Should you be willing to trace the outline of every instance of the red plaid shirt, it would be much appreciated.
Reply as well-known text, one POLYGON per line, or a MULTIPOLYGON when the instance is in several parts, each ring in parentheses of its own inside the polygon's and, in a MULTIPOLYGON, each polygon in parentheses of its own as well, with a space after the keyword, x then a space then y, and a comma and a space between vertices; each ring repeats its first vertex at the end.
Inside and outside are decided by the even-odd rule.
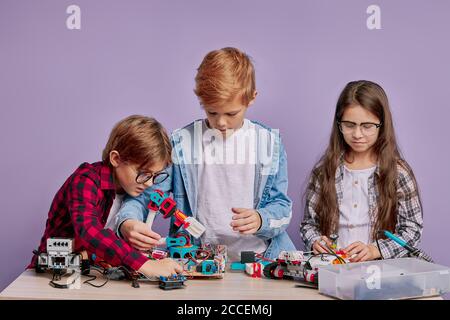
MULTIPOLYGON (((98 260, 102 260, 114 266, 124 265, 137 271, 148 259, 115 234, 112 230, 104 228, 113 202, 116 195, 112 171, 109 167, 101 162, 97 162, 92 164, 84 163, 68 178, 53 199, 46 224, 46 228, 39 247, 38 252, 46 252, 46 242, 48 238, 56 237, 67 238, 74 238, 75 251, 79 252, 85 250, 90 254, 95 254, 98 260)), ((34 256, 29 268, 35 267, 37 256, 34 256)))

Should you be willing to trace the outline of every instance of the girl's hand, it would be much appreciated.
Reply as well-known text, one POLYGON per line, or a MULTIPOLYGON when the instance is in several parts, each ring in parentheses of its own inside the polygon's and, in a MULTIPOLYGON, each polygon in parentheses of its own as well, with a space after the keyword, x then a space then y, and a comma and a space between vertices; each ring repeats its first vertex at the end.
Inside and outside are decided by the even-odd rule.
POLYGON ((377 247, 371 244, 367 245, 359 241, 358 241, 351 244, 343 250, 350 258, 350 262, 360 262, 378 259, 379 258, 381 257, 380 253, 377 247))
POLYGON ((330 252, 329 251, 326 246, 331 247, 332 243, 330 239, 327 237, 326 236, 322 236, 322 237, 314 242, 312 247, 314 255, 315 254, 326 253, 330 252))
POLYGON ((243 234, 253 234, 257 232, 261 226, 262 222, 261 218, 259 214, 256 210, 252 209, 240 208, 232 208, 232 211, 234 214, 232 218, 233 221, 230 224, 234 231, 238 231, 243 234))
POLYGON ((168 277, 177 273, 181 273, 183 270, 181 266, 173 260, 169 258, 166 258, 161 260, 149 260, 142 265, 138 272, 145 274, 148 277, 156 277, 163 276, 168 277))

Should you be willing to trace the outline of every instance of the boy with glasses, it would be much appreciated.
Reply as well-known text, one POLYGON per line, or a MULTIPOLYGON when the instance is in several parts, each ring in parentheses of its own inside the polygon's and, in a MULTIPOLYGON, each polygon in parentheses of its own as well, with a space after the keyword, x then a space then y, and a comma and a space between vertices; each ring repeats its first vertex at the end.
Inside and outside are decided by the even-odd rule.
MULTIPOLYGON (((74 238, 76 252, 86 251, 90 256, 95 254, 96 258, 113 266, 124 266, 144 274, 148 277, 157 276, 169 276, 177 272, 181 272, 182 268, 177 263, 170 259, 155 261, 150 260, 119 237, 109 228, 104 226, 108 223, 113 223, 115 214, 118 210, 123 195, 138 196, 147 188, 155 184, 161 183, 168 178, 168 173, 162 170, 171 162, 171 146, 169 138, 165 130, 158 121, 152 118, 135 115, 118 122, 113 129, 103 153, 101 162, 81 164, 67 180, 56 194, 51 205, 44 234, 37 253, 45 252, 47 238, 74 238)), ((37 255, 35 255, 29 267, 32 268, 36 266, 37 255)), ((154 236, 149 229, 147 235, 154 236)))

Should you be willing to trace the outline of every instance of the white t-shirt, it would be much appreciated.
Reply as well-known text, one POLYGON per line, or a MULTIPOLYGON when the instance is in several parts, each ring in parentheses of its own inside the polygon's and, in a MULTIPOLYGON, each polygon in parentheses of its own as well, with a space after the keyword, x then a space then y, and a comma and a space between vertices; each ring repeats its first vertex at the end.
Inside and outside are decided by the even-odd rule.
POLYGON ((124 194, 116 194, 115 198, 112 205, 110 212, 108 216, 107 221, 104 228, 108 228, 114 231, 116 230, 116 225, 119 211, 123 202, 124 194))
POLYGON ((368 179, 374 172, 376 167, 360 170, 353 170, 344 166, 344 177, 343 182, 344 186, 343 191, 343 199, 340 208, 339 232, 338 247, 340 248, 344 248, 356 241, 360 241, 366 244, 371 243, 370 234, 371 230, 370 223, 369 207, 368 186, 368 179))
MULTIPOLYGON (((265 241, 253 235, 244 235, 232 230, 231 224, 233 213, 231 208, 243 208, 254 209, 255 158, 255 143, 250 143, 250 140, 255 138, 255 131, 254 126, 249 120, 245 119, 242 127, 226 138, 222 138, 221 133, 216 131, 214 135, 210 134, 203 134, 203 163, 199 165, 198 176, 198 196, 197 200, 198 206, 197 219, 205 226, 206 230, 202 236, 202 241, 206 243, 227 245, 228 261, 240 261, 240 251, 254 251, 262 254, 267 248, 265 241)), ((209 130, 204 121, 202 131, 209 130)))

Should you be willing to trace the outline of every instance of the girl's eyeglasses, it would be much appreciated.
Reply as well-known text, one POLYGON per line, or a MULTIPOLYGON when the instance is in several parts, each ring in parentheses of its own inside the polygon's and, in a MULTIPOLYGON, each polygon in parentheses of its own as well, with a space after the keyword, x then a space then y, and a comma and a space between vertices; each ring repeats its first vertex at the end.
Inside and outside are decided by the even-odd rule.
POLYGON ((354 122, 348 121, 337 121, 338 126, 341 132, 345 135, 353 133, 359 125, 362 134, 365 136, 371 136, 377 133, 377 130, 382 126, 382 122, 378 124, 369 122, 365 122, 358 124, 354 122))

